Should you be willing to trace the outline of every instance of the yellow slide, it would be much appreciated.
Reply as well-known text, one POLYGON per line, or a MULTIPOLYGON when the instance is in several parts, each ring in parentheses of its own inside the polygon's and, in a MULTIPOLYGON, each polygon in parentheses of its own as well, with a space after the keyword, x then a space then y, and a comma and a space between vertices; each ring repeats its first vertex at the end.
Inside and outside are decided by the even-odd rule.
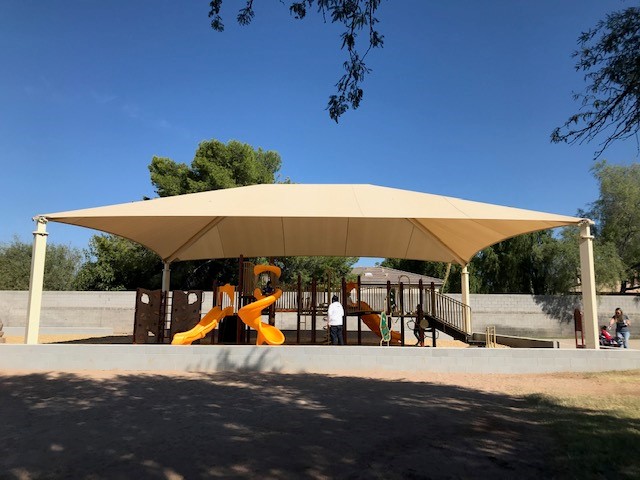
MULTIPOLYGON (((257 336, 256 345, 261 345, 265 343, 273 345, 280 345, 284 343, 285 337, 283 333, 276 327, 261 321, 262 311, 276 302, 278 298, 282 295, 282 290, 278 289, 271 295, 267 296, 263 296, 260 289, 256 289, 253 294, 257 300, 243 307, 238 311, 238 315, 244 323, 258 332, 257 336)), ((253 274, 258 275, 263 272, 267 271, 272 272, 279 278, 282 270, 279 267, 271 265, 255 265, 253 274)))
MULTIPOLYGON (((371 314, 362 315, 362 319, 369 329, 377 335, 382 338, 382 335, 380 331, 380 316, 375 313, 369 313, 371 314)), ((402 341, 400 332, 391 331, 391 342, 401 344, 402 341)), ((346 285, 346 291, 349 295, 353 289, 357 288, 357 283, 353 282, 348 282, 346 285)), ((361 301, 357 308, 364 311, 369 311, 373 309, 365 302, 361 301)))
MULTIPOLYGON (((362 320, 369 328, 373 332, 377 335, 382 338, 380 330, 380 316, 375 313, 369 313, 371 314, 362 315, 362 320)), ((400 332, 395 331, 391 331, 391 342, 399 344, 401 343, 401 336, 400 332)), ((361 301, 359 308, 363 310, 371 310, 370 306, 365 302, 361 301)))
POLYGON ((173 345, 189 345, 195 341, 203 338, 218 325, 219 321, 226 316, 233 314, 233 306, 229 306, 222 310, 219 306, 216 306, 207 313, 194 328, 186 332, 176 333, 171 343, 173 345))

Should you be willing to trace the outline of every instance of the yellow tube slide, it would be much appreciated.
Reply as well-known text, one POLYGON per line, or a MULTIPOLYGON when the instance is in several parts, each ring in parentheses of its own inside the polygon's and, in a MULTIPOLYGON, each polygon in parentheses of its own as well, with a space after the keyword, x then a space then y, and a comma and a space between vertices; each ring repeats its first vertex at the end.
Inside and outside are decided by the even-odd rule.
MULTIPOLYGON (((280 345, 284 343, 285 337, 283 333, 276 327, 261 321, 262 311, 276 302, 278 298, 282 295, 282 290, 278 289, 271 295, 263 296, 259 288, 254 291, 254 296, 258 300, 241 308, 238 312, 240 319, 246 324, 258 332, 257 336, 256 345, 261 345, 265 343, 273 345, 280 345)), ((263 272, 270 272, 279 278, 282 270, 279 267, 271 265, 256 265, 253 272, 256 276, 263 272)))
POLYGON ((274 294, 264 297, 241 308, 237 313, 243 322, 258 332, 256 345, 261 345, 265 343, 273 345, 279 345, 284 343, 285 337, 283 333, 276 327, 261 321, 262 311, 278 300, 283 290, 277 289, 274 294))
POLYGON ((233 306, 229 306, 224 309, 216 306, 207 313, 194 328, 186 332, 177 333, 174 337, 171 343, 173 345, 188 345, 197 340, 201 339, 218 325, 219 321, 226 316, 233 314, 233 306))

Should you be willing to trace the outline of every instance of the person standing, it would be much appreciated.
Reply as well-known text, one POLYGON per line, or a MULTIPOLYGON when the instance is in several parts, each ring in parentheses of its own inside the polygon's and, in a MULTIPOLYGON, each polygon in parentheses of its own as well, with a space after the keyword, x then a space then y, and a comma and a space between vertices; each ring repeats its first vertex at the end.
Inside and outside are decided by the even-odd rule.
POLYGON ((330 331, 331 341, 332 345, 344 345, 343 332, 343 323, 344 311, 343 307, 339 301, 338 296, 334 295, 332 298, 332 303, 328 306, 327 319, 330 331))
POLYGON ((630 337, 630 329, 629 331, 630 322, 628 316, 624 314, 621 308, 616 308, 614 314, 611 318, 609 328, 611 328, 615 323, 616 327, 616 335, 621 342, 624 348, 629 348, 628 344, 630 337))

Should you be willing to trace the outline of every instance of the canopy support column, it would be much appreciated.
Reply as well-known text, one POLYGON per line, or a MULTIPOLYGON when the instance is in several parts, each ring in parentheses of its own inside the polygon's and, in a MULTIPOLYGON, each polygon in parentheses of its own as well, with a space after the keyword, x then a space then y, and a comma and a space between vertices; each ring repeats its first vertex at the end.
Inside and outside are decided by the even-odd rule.
POLYGON ((464 327, 467 334, 471 334, 471 319, 470 298, 470 287, 468 265, 464 265, 462 269, 461 276, 461 301, 465 306, 463 312, 464 327))
POLYGON ((596 297, 593 248, 593 237, 590 231, 590 221, 586 220, 580 224, 580 245, 581 283, 583 306, 584 311, 583 320, 583 327, 585 335, 585 344, 587 349, 599 349, 597 308, 596 297))
POLYGON ((162 284, 161 288, 163 293, 169 291, 170 289, 170 278, 171 272, 170 268, 171 262, 164 262, 164 266, 162 276, 162 284))
POLYGON ((35 217, 36 229, 33 233, 34 237, 33 242, 28 303, 27 310, 27 322, 25 334, 25 344, 38 344, 43 287, 47 237, 46 226, 47 220, 43 217, 35 217))

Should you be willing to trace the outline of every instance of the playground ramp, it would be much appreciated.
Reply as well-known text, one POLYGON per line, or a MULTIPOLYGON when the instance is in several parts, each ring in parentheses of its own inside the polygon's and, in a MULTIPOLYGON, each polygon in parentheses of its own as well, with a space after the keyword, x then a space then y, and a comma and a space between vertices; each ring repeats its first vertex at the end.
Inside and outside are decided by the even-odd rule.
POLYGON ((283 333, 276 327, 261 321, 262 311, 272 305, 282 294, 282 290, 278 289, 272 295, 266 296, 262 296, 259 289, 255 290, 254 295, 258 300, 242 307, 238 312, 238 315, 245 324, 257 331, 257 336, 256 345, 261 345, 265 343, 272 345, 280 345, 284 343, 285 337, 283 333))
POLYGON ((195 341, 203 338, 218 325, 219 321, 226 316, 233 314, 233 307, 231 306, 221 309, 218 305, 209 311, 200 321, 195 327, 188 331, 175 334, 175 335, 171 343, 173 345, 189 345, 195 341))

